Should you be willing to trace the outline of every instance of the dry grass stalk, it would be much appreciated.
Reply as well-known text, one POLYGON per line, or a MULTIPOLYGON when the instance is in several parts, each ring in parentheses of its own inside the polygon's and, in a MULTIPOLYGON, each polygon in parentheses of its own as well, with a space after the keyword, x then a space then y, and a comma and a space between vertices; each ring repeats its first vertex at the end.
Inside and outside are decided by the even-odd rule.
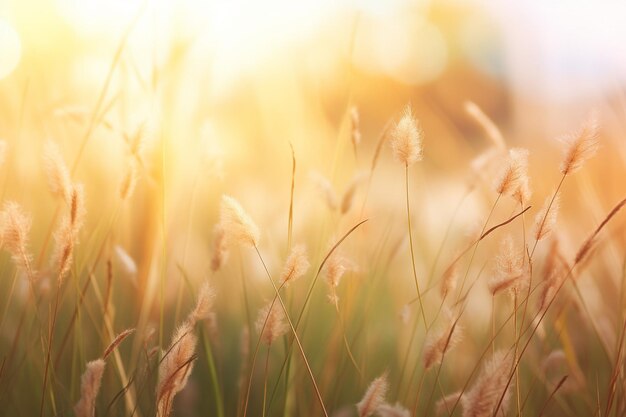
POLYGON ((541 240, 548 236, 553 231, 556 224, 558 213, 560 206, 560 195, 556 194, 554 198, 548 197, 545 202, 543 208, 536 214, 533 232, 534 236, 537 241, 541 240))
POLYGON ((412 112, 411 106, 407 105, 402 116, 391 132, 391 145, 395 158, 401 163, 407 166, 411 165, 421 160, 423 156, 422 142, 423 140, 423 134, 412 112))
POLYGON ((388 384, 387 375, 386 373, 372 381, 366 392, 360 402, 356 404, 359 417, 368 417, 372 415, 377 411, 379 407, 385 403, 385 398, 388 391, 388 384))
POLYGON ((67 167, 59 149, 56 143, 48 139, 44 146, 43 155, 43 165, 51 193, 55 196, 69 202, 72 185, 70 173, 67 167))
POLYGON ((579 264, 582 260, 588 253, 593 245, 597 236, 608 222, 626 205, 626 198, 624 198, 614 207, 589 237, 585 241, 581 247, 578 251, 575 256, 574 265, 579 264))
POLYGON ((505 415, 511 395, 511 386, 509 383, 509 377, 513 364, 513 355, 502 351, 497 351, 493 356, 491 360, 486 363, 480 375, 471 390, 470 389, 462 399, 463 407, 463 417, 492 417, 498 404, 504 390, 507 389, 499 409, 505 415))
POLYGON ((126 173, 125 173, 119 188, 119 195, 122 200, 126 200, 131 196, 135 189, 138 179, 138 169, 137 164, 135 160, 131 160, 129 163, 126 173))
POLYGON ((119 263, 126 274, 132 277, 136 275, 138 270, 136 262, 134 260, 122 246, 116 245, 114 248, 115 255, 119 262, 119 263))
POLYGON ((4 140, 0 140, 0 166, 1 168, 6 159, 7 151, 8 145, 7 147, 7 142, 4 140))
POLYGON ((358 146, 361 142, 360 121, 359 112, 357 106, 352 106, 350 109, 350 135, 353 146, 355 153, 358 146))
POLYGON ((340 208, 341 214, 345 214, 351 209, 353 202, 355 196, 359 186, 366 178, 362 175, 356 175, 353 179, 343 195, 340 208))
POLYGON ((286 334, 290 327, 286 324, 285 315, 279 304, 274 302, 270 302, 259 310, 258 316, 255 325, 257 331, 260 335, 261 340, 266 344, 270 345, 278 338, 286 334))
POLYGON ((214 233, 213 254, 211 260, 211 269, 213 272, 217 271, 224 265, 227 260, 229 252, 226 240, 226 235, 224 230, 219 224, 214 227, 214 233))
POLYGON ((31 267, 31 255, 28 251, 28 237, 31 226, 31 220, 23 211, 19 204, 12 202, 6 202, 0 216, 0 243, 11 256, 13 261, 18 268, 26 272, 31 282, 35 279, 35 275, 31 267))
POLYGON ((563 159, 560 168, 560 172, 564 175, 569 175, 574 173, 581 169, 585 162, 594 156, 598 148, 598 123, 596 115, 592 114, 578 130, 578 131, 566 138, 565 137, 566 146, 563 159))
POLYGON ((105 367, 105 361, 102 359, 97 359, 86 364, 86 369, 81 378, 81 396, 79 401, 74 407, 74 412, 77 417, 95 417, 95 402, 101 386, 102 377, 105 367))
POLYGON ((294 281, 301 277, 308 271, 310 264, 308 260, 306 248, 304 245, 297 245, 292 248, 291 252, 286 261, 281 274, 279 282, 281 286, 288 286, 294 281))
POLYGON ((246 324, 242 329, 240 337, 239 349, 240 357, 240 367, 238 383, 238 387, 241 395, 241 391, 244 387, 245 381, 245 375, 246 365, 248 362, 250 354, 250 333, 249 328, 246 324))
POLYGON ((106 359, 123 341, 124 340, 133 333, 135 332, 135 328, 131 328, 123 331, 115 337, 115 338, 109 345, 105 350, 102 359, 106 359))
POLYGON ((260 230, 249 215, 245 211, 238 201, 229 196, 225 195, 221 199, 220 214, 220 225, 223 229, 226 235, 226 239, 229 244, 245 244, 253 246, 257 246, 260 238, 260 230))
POLYGON ((497 126, 483 111, 477 104, 471 101, 466 101, 464 104, 465 112, 469 115, 477 122, 485 132, 488 138, 497 149, 506 150, 506 145, 502 134, 500 130, 497 126))

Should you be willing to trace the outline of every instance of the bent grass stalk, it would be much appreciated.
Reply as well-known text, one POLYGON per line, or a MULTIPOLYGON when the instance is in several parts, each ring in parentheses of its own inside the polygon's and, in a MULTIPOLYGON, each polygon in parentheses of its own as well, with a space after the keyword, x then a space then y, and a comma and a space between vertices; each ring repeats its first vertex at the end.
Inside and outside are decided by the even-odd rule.
POLYGON ((284 303, 277 287, 256 245, 254 245, 255 250, 263 266, 275 292, 277 298, 285 315, 294 338, 299 349, 306 367, 320 405, 325 416, 329 417, 322 398, 314 376, 299 338, 296 330, 289 316, 289 313, 284 303))
MULTIPOLYGON (((320 264, 312 281, 307 292, 306 296, 295 324, 295 330, 298 329, 310 300, 316 283, 327 261, 346 238, 362 225, 368 221, 368 219, 360 221, 345 233, 333 246, 327 253, 320 264)), ((270 407, 276 393, 283 373, 290 359, 294 340, 292 338, 289 343, 286 356, 281 366, 276 383, 275 383, 270 401, 270 407)))
MULTIPOLYGON (((255 346, 250 367, 249 376, 247 380, 243 411, 243 416, 245 417, 247 413, 250 392, 251 388, 252 380, 255 368, 257 356, 259 351, 262 339, 263 333, 270 317, 269 311, 273 310, 278 295, 274 295, 269 308, 268 313, 266 316, 258 336, 255 346)), ((283 288, 286 282, 285 280, 278 288, 278 293, 283 288)))
MULTIPOLYGON (((463 195, 455 207, 452 217, 448 223, 444 236, 440 244, 430 270, 427 281, 427 288, 430 288, 431 282, 434 276, 437 264, 439 260, 448 237, 457 214, 466 198, 472 192, 470 187, 463 195)), ((397 386, 402 386, 409 357, 413 344, 415 336, 417 330, 417 326, 412 326, 411 331, 410 341, 405 352, 400 374, 397 381, 397 386)), ((443 306, 443 299, 438 312, 433 320, 436 320, 443 306)), ((397 397, 401 396, 399 391, 397 397)))
MULTIPOLYGON (((520 353, 519 357, 514 363, 513 370, 508 380, 507 385, 499 400, 498 404, 494 412, 494 417, 495 417, 505 397, 506 389, 510 384, 514 371, 518 368, 521 358, 528 347, 539 326, 545 317, 548 311, 555 300, 558 294, 565 284, 572 275, 575 268, 581 262, 589 248, 589 242, 593 241, 604 227, 626 204, 626 198, 624 198, 612 209, 601 223, 583 243, 578 252, 574 263, 569 267, 565 277, 556 289, 548 304, 540 315, 520 353)), ((529 328, 533 325, 531 324, 529 328)))

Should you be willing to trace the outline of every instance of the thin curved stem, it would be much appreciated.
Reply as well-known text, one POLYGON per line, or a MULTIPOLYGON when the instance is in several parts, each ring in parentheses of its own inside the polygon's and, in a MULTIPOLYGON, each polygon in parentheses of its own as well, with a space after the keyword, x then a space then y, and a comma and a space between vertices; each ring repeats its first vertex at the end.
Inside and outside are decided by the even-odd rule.
POLYGON ((410 248, 412 270, 416 288, 417 294, 418 299, 420 307, 420 311, 423 319, 425 328, 428 329, 428 323, 426 317, 419 285, 415 263, 415 259, 413 245, 412 233, 411 220, 410 210, 409 187, 409 171, 408 164, 405 164, 405 177, 406 203, 407 215, 408 229, 410 248))

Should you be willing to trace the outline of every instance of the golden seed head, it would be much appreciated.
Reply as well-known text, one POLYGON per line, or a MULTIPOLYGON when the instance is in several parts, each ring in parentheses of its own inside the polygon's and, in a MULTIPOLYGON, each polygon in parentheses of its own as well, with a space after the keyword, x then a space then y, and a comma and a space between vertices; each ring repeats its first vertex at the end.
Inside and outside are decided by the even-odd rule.
POLYGON ((223 229, 229 243, 236 243, 257 246, 260 238, 260 230, 249 215, 245 211, 238 201, 229 196, 225 195, 221 199, 220 214, 220 225, 223 229))
POLYGON ((308 270, 310 266, 307 255, 306 247, 303 245, 297 245, 292 248, 292 250, 286 261, 281 274, 280 283, 286 286, 304 275, 308 270))
POLYGON ((79 402, 74 407, 74 412, 77 417, 94 417, 95 413, 95 401, 100 389, 103 374, 105 367, 105 361, 102 359, 98 359, 87 363, 86 369, 81 378, 81 385, 80 389, 81 395, 79 402))
POLYGON ((391 133, 391 145, 395 158, 400 162, 408 166, 422 160, 423 154, 422 144, 423 138, 423 134, 416 119, 412 113, 411 107, 407 106, 404 111, 402 117, 394 127, 391 133))
POLYGON ((596 116, 592 113, 579 129, 564 140, 566 144, 564 155, 560 168, 560 172, 564 175, 570 175, 581 169, 585 162, 594 156, 598 149, 598 121, 596 116))
POLYGON ((528 185, 528 150, 519 148, 514 148, 509 150, 509 154, 504 167, 495 185, 495 189, 498 194, 511 196, 517 199, 524 198, 529 199, 530 189, 528 185))
POLYGON ((388 389, 388 384, 387 375, 386 373, 372 381, 360 402, 356 404, 359 417, 368 417, 374 414, 382 404, 384 404, 388 389))
POLYGON ((257 331, 260 335, 262 341, 268 345, 270 345, 277 339, 286 333, 289 328, 286 322, 285 315, 279 303, 275 302, 266 305, 260 309, 255 326, 257 331))

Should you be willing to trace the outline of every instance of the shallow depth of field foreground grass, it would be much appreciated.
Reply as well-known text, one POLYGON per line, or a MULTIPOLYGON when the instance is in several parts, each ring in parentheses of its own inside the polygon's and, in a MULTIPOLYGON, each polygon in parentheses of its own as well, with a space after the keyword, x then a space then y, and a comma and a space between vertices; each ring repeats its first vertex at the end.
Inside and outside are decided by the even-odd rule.
POLYGON ((621 43, 601 35, 614 24, 610 7, 602 1, 592 9, 567 9, 547 31, 541 19, 556 12, 533 3, 507 10, 488 1, 401 2, 258 2, 10 0, 0 6, 0 416, 231 416, 405 416, 626 416, 626 93, 626 79, 618 75, 621 43))

